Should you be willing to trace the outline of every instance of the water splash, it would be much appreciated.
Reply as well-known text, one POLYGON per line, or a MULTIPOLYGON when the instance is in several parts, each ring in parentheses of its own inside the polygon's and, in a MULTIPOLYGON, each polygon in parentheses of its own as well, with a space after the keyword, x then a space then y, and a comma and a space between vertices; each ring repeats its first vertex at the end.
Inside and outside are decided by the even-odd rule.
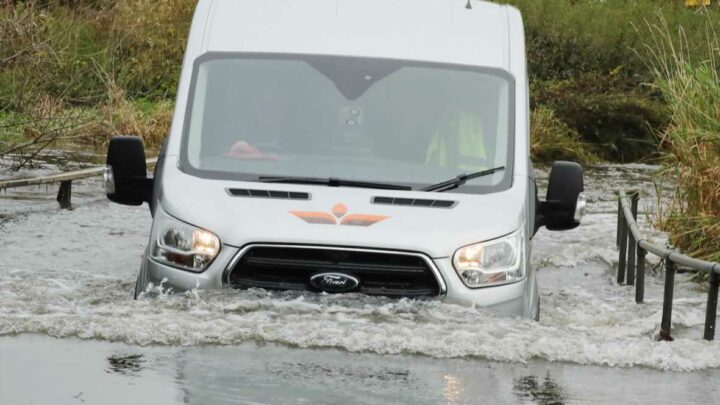
POLYGON ((416 354, 440 358, 477 358, 524 363, 535 359, 620 367, 643 366, 666 370, 691 370, 720 367, 720 344, 700 340, 704 314, 704 297, 691 282, 678 284, 673 317, 676 342, 655 342, 652 338, 657 331, 661 309, 662 278, 649 271, 644 305, 635 305, 630 287, 616 285, 613 274, 617 253, 614 248, 615 224, 613 190, 625 177, 647 189, 650 168, 606 166, 589 174, 587 186, 591 204, 586 222, 578 229, 563 233, 539 232, 534 241, 534 260, 541 288, 541 322, 498 317, 486 310, 431 301, 397 300, 353 294, 339 295, 251 290, 190 291, 183 294, 170 295, 163 284, 149 287, 139 301, 130 299, 151 219, 145 210, 115 206, 102 201, 102 190, 84 186, 89 198, 74 211, 40 210, 25 216, 20 209, 17 219, 4 223, 0 249, 0 335, 36 333, 57 337, 72 337, 142 345, 192 346, 203 345, 237 345, 246 342, 268 342, 303 348, 333 348, 351 352, 387 354, 416 354))

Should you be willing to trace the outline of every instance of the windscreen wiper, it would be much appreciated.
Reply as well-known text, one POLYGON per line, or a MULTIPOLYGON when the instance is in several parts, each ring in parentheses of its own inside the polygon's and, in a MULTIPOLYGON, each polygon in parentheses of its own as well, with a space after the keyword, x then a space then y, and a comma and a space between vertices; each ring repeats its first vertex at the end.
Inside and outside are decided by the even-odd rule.
POLYGON ((500 166, 493 168, 467 174, 462 174, 452 179, 423 188, 419 191, 432 191, 441 192, 449 190, 454 189, 466 183, 467 180, 469 180, 493 174, 498 171, 506 169, 504 166, 500 166))
POLYGON ((272 183, 307 184, 320 185, 325 185, 331 187, 347 187, 370 188, 390 190, 412 190, 412 188, 408 186, 375 182, 360 181, 332 178, 319 178, 303 177, 281 176, 262 176, 257 180, 261 182, 272 183))

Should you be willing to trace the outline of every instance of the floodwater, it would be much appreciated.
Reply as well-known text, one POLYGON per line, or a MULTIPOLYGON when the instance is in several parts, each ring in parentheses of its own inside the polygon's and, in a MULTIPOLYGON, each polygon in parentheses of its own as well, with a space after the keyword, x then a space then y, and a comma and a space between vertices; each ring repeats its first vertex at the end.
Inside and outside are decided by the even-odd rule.
MULTIPOLYGON (((701 340, 705 306, 705 291, 679 274, 673 317, 673 342, 654 341, 661 315, 662 273, 649 264, 644 305, 635 305, 633 289, 614 282, 616 207, 612 192, 619 187, 644 189, 641 211, 650 211, 654 203, 653 167, 640 165, 605 165, 589 169, 585 179, 590 210, 581 228, 556 234, 541 229, 534 241, 534 264, 538 272, 541 296, 541 322, 498 317, 481 309, 441 303, 359 296, 225 290, 191 292, 135 301, 130 298, 151 221, 147 208, 122 207, 105 201, 99 178, 73 184, 73 210, 58 210, 54 186, 0 191, 0 404, 150 403, 154 404, 271 403, 611 403, 720 403, 720 343, 701 340)), ((24 171, 17 175, 36 175, 57 170, 54 161, 24 171)), ((640 215, 645 231, 661 242, 664 236, 650 229, 646 215, 640 215)))

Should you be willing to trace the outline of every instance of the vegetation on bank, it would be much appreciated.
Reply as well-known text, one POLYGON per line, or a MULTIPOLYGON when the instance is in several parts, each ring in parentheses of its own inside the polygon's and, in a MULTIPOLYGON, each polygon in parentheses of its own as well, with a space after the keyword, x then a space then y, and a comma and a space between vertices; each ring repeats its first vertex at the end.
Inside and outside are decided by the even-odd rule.
POLYGON ((651 40, 645 41, 640 51, 655 78, 654 82, 667 103, 671 116, 670 124, 660 138, 663 146, 665 167, 661 174, 661 179, 676 184, 675 195, 670 205, 659 216, 659 225, 670 233, 672 243, 694 257, 720 262, 720 31, 715 31, 710 23, 704 33, 703 52, 692 54, 688 51, 688 38, 684 30, 673 32, 662 18, 658 24, 648 26, 654 33, 651 40))
POLYGON ((104 144, 110 136, 118 134, 136 134, 142 136, 150 147, 158 146, 167 132, 186 38, 196 0, 32 0, 26 1, 0 0, 0 154, 10 151, 29 154, 48 143, 61 141, 86 147, 104 144))
MULTIPOLYGON (((663 133, 670 119, 669 111, 660 91, 651 83, 656 79, 644 59, 636 53, 636 48, 647 39, 655 35, 645 21, 656 22, 662 17, 667 23, 668 29, 674 32, 683 27, 687 36, 687 52, 692 55, 702 54, 704 50, 704 35, 709 19, 703 10, 685 8, 683 0, 497 0, 512 4, 521 10, 525 19, 532 92, 531 104, 534 110, 541 106, 550 109, 563 127, 569 128, 588 153, 594 154, 605 160, 624 161, 643 160, 658 157, 658 134, 663 133)), ((716 7, 711 10, 714 26, 720 30, 720 10, 716 7)))

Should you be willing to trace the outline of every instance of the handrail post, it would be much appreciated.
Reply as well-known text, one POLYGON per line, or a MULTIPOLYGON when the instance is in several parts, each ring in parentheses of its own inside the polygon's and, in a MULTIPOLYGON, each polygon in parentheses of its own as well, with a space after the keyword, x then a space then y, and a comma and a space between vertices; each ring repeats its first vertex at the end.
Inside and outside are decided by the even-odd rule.
POLYGON ((718 293, 718 288, 720 284, 720 275, 714 271, 710 271, 709 287, 706 312, 706 316, 704 334, 704 339, 710 341, 714 340, 717 313, 718 293))
POLYGON ((665 258, 665 265, 666 271, 665 278, 664 293, 662 318, 659 336, 660 340, 668 341, 672 341, 673 339, 670 334, 671 330, 672 306, 674 286, 675 271, 676 265, 669 258, 665 258))
POLYGON ((631 194, 631 212, 635 221, 637 221, 638 213, 639 192, 637 191, 636 191, 631 194))
POLYGON ((637 243, 632 232, 628 232, 628 241, 627 264, 627 268, 626 272, 627 278, 627 285, 633 286, 635 283, 635 277, 636 255, 636 249, 637 243))
MULTIPOLYGON (((637 242, 632 232, 628 232, 629 236, 627 257, 627 285, 635 285, 636 258, 636 254, 637 242)), ((631 201, 631 211, 634 221, 637 221, 638 210, 639 192, 635 191, 630 195, 631 201)))
POLYGON ((714 340, 718 313, 718 300, 720 292, 720 263, 706 261, 681 254, 669 248, 652 243, 645 239, 637 223, 639 199, 639 191, 628 192, 618 191, 618 210, 616 242, 619 251, 617 281, 621 286, 627 277, 627 285, 635 285, 635 301, 639 304, 644 302, 645 276, 647 264, 646 256, 649 252, 663 259, 665 274, 662 308, 662 318, 657 339, 663 341, 673 341, 672 333, 672 316, 675 276, 679 266, 686 266, 695 270, 709 273, 709 282, 703 339, 710 341, 714 340))
POLYGON ((616 241, 616 246, 619 250, 620 245, 621 233, 621 225, 623 221, 623 214, 622 207, 621 203, 622 193, 618 193, 618 205, 617 220, 616 241))
MULTIPOLYGON (((625 270, 627 254, 626 255, 627 244, 627 240, 628 226, 623 214, 622 208, 619 213, 619 232, 620 236, 619 241, 619 257, 617 275, 617 280, 618 284, 622 284, 625 279, 625 270)), ((621 204, 621 199, 625 197, 621 193, 619 196, 619 204, 621 204)))
POLYGON ((71 180, 64 180, 66 181, 61 181, 56 199, 59 204, 61 209, 69 209, 71 206, 72 182, 71 180))
POLYGON ((644 300, 645 268, 646 266, 645 260, 646 260, 647 251, 644 249, 638 246, 637 251, 637 273, 636 282, 635 297, 636 303, 642 303, 644 300))

